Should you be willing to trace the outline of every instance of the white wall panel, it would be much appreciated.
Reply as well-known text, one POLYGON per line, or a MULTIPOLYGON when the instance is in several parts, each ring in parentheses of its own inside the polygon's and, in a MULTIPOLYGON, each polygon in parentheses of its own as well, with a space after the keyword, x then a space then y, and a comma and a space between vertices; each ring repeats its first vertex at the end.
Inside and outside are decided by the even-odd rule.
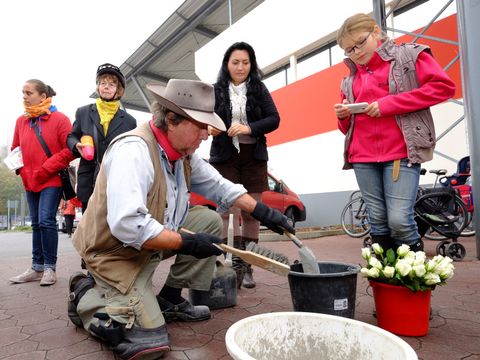
POLYGON ((267 0, 252 11, 195 53, 195 68, 197 76, 202 80, 211 83, 215 82, 225 50, 233 43, 239 41, 246 41, 254 47, 260 68, 267 71, 288 59, 290 55, 301 49, 311 48, 315 45, 324 43, 326 38, 340 27, 345 18, 359 12, 372 12, 372 2, 367 0, 320 1, 316 0, 267 0))
MULTIPOLYGON (((307 194, 346 191, 350 191, 358 188, 353 171, 349 170, 342 170, 343 162, 343 152, 344 136, 339 130, 329 132, 267 148, 269 152, 269 168, 275 176, 285 181, 290 188, 300 194, 307 194)), ((468 146, 465 135, 466 127, 464 120, 437 143, 436 150, 455 159, 459 159, 468 154, 468 146)), ((435 121, 437 136, 442 133, 463 114, 463 107, 452 103, 445 103, 433 107, 432 111, 435 121)), ((433 160, 422 165, 428 170, 435 169, 446 169, 451 173, 455 172, 457 164, 435 153, 433 160)), ((434 175, 430 174, 421 178, 421 184, 431 184, 435 179, 434 175)))

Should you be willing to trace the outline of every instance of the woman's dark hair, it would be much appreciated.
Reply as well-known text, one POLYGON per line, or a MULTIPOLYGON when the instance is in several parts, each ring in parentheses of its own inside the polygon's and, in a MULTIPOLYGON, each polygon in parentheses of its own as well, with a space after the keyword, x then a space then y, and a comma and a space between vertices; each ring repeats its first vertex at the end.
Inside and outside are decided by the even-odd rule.
POLYGON ((251 45, 247 43, 243 42, 236 42, 227 49, 225 53, 222 61, 222 65, 217 78, 217 82, 219 86, 223 88, 227 88, 231 79, 228 69, 228 62, 233 51, 238 50, 244 50, 248 52, 251 66, 249 75, 249 79, 252 84, 250 85, 255 85, 259 83, 263 77, 263 73, 258 67, 255 52, 251 45))
POLYGON ((52 88, 48 85, 46 85, 43 81, 36 79, 31 79, 26 81, 28 83, 34 84, 35 88, 40 95, 42 94, 46 94, 47 98, 52 97, 56 95, 56 93, 53 88, 52 88))

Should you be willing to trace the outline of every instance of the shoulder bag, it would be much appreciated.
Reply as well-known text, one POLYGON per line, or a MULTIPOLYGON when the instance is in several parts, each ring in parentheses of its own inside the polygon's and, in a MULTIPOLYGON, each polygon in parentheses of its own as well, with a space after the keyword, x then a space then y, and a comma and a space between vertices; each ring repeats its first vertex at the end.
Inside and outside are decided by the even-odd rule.
MULTIPOLYGON (((59 174, 61 178, 62 186, 62 198, 65 200, 69 200, 75 197, 76 195, 74 188, 74 181, 72 184, 72 178, 70 174, 69 168, 66 168, 59 171, 59 174)), ((33 125, 36 135, 43 149, 47 156, 48 157, 53 156, 48 147, 40 133, 36 121, 33 125)))

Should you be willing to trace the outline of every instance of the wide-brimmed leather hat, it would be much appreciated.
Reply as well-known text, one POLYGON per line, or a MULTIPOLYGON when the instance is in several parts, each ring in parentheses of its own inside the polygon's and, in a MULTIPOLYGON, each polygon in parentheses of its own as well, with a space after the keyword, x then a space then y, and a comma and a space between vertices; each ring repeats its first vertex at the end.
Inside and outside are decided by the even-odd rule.
POLYGON ((170 79, 166 86, 155 84, 147 84, 147 89, 151 91, 156 101, 169 110, 177 114, 189 119, 212 126, 222 131, 227 130, 223 121, 214 111, 215 98, 213 85, 196 80, 178 79, 170 79))

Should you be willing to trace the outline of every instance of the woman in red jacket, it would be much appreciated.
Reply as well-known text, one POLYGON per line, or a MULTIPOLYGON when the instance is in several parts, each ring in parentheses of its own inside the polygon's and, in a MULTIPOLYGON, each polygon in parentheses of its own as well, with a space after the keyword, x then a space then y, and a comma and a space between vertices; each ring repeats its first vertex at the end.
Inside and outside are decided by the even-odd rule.
POLYGON ((51 87, 36 79, 32 79, 25 83, 22 90, 24 103, 25 113, 17 118, 11 150, 20 147, 22 153, 24 166, 18 170, 25 189, 32 222, 32 266, 23 273, 10 279, 11 283, 22 283, 32 281, 40 281, 41 286, 52 285, 57 281, 55 272, 57 259, 58 237, 56 222, 56 214, 62 191, 62 183, 58 174, 60 170, 68 166, 73 157, 66 145, 66 139, 72 128, 69 118, 51 105, 53 96, 57 94, 51 87), (37 131, 41 136, 51 152, 52 156, 47 156, 37 136, 37 131))

